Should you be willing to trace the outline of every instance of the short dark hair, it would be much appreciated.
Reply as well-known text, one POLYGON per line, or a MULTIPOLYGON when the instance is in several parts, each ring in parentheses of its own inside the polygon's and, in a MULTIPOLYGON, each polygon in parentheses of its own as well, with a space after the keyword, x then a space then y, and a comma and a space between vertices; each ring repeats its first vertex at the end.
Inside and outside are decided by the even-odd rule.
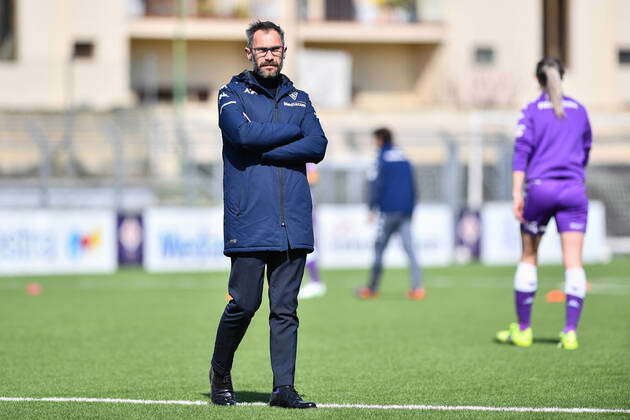
POLYGON ((545 67, 554 67, 557 69, 561 79, 562 79, 565 71, 562 62, 558 59, 554 57, 544 57, 536 64, 536 77, 539 83, 542 87, 546 87, 547 83, 547 76, 544 70, 545 67))
POLYGON ((246 30, 247 42, 247 47, 251 48, 255 32, 261 30, 265 31, 274 30, 280 35, 282 42, 283 47, 284 45, 284 32, 282 28, 278 25, 270 21, 262 21, 258 20, 253 22, 252 22, 246 30))
POLYGON ((386 145, 390 145, 393 143, 393 139, 392 132, 388 128, 382 127, 373 131, 373 136, 380 140, 386 145))

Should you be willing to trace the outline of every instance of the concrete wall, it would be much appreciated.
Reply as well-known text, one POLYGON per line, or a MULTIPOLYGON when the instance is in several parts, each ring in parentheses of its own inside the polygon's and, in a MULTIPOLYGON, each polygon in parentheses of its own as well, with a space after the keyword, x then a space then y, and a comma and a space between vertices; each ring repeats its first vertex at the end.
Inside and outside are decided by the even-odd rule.
POLYGON ((129 105, 128 86, 128 54, 126 30, 126 0, 95 0, 87 2, 80 0, 18 0, 17 5, 16 27, 17 31, 17 59, 11 62, 0 62, 0 107, 12 109, 61 109, 72 103, 77 106, 86 105, 96 108, 106 108, 129 105), (70 60, 73 44, 77 40, 95 42, 94 56, 90 59, 70 60))
POLYGON ((539 1, 503 0, 477 0, 473 2, 458 0, 444 0, 443 11, 446 27, 446 40, 437 52, 435 61, 431 66, 430 76, 424 85, 432 91, 432 102, 438 105, 454 106, 458 108, 495 107, 510 107, 519 106, 536 94, 536 84, 533 77, 533 69, 541 53, 541 5, 539 1), (479 65, 474 62, 474 52, 476 47, 489 47, 494 50, 495 62, 490 65, 479 65))
MULTIPOLYGON (((584 0, 572 0, 570 4, 569 19, 569 53, 565 86, 565 92, 579 100, 592 109, 614 109, 620 106, 621 97, 617 87, 617 75, 616 42, 615 38, 616 26, 616 15, 615 0, 599 0, 595 2, 584 0)), ((627 7, 630 8, 630 3, 626 2, 627 7)))
MULTIPOLYGON (((192 88, 207 88, 211 93, 216 92, 221 85, 229 81, 232 76, 251 66, 245 58, 244 49, 245 42, 225 41, 188 41, 187 46, 187 83, 192 88)), ((172 41, 162 40, 131 40, 131 85, 134 90, 139 88, 144 89, 152 86, 169 87, 173 84, 173 72, 172 41)))
MULTIPOLYGON (((628 0, 616 0, 614 4, 615 22, 615 55, 619 54, 617 51, 620 47, 630 51, 630 6, 628 0)), ((617 70, 616 81, 616 88, 619 93, 622 104, 625 109, 630 109, 630 64, 620 65, 616 61, 617 70)))
MULTIPOLYGON (((386 42, 325 41, 307 42, 306 47, 344 50, 352 55, 356 108, 399 109, 439 108, 452 109, 495 108, 516 109, 539 94, 533 74, 535 64, 542 54, 542 2, 538 0, 431 0, 426 3, 438 5, 445 30, 442 40, 428 40, 424 43, 386 42), (492 47, 495 53, 495 64, 485 66, 474 63, 475 47, 492 47)), ((171 41, 159 31, 142 35, 130 35, 132 24, 127 15, 127 0, 18 0, 17 5, 17 61, 0 63, 0 109, 63 109, 71 104, 101 109, 132 105, 131 88, 145 84, 170 85, 172 80, 171 41), (78 40, 95 42, 94 58, 69 60, 73 43, 78 40)), ((630 66, 620 66, 616 60, 619 47, 630 48, 630 0, 571 0, 569 22, 569 60, 564 90, 595 110, 619 110, 630 103, 630 66)), ((234 34, 241 34, 247 21, 203 21, 205 34, 188 43, 188 80, 191 85, 207 86, 212 90, 248 65, 242 54, 243 42, 235 39, 234 34)), ((286 71, 294 79, 292 61, 301 42, 292 23, 286 28, 290 48, 286 71)), ((357 32, 368 27, 378 36, 379 26, 357 25, 357 32)), ((166 22, 146 18, 146 22, 166 22)))

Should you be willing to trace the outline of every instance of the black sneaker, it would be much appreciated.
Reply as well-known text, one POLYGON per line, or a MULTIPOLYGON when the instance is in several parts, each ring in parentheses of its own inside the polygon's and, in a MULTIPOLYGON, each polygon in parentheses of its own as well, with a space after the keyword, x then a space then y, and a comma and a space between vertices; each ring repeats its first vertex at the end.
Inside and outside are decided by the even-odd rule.
POLYGON ((269 405, 279 407, 297 409, 316 408, 316 404, 313 402, 304 402, 293 386, 288 386, 281 386, 276 388, 272 393, 269 405))
POLYGON ((230 374, 229 372, 223 376, 217 374, 211 367, 209 374, 211 389, 211 400, 213 404, 218 405, 229 406, 236 405, 236 397, 234 392, 230 374))

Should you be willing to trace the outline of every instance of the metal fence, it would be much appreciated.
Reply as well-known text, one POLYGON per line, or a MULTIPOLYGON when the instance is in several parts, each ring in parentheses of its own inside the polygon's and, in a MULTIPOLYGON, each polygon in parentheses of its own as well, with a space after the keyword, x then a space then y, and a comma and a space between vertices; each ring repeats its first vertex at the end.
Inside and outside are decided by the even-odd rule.
MULTIPOLYGON (((138 210, 151 205, 210 205, 222 203, 221 141, 216 122, 202 116, 178 115, 171 110, 159 112, 149 107, 110 113, 22 114, 0 113, 0 206, 81 207, 114 207, 123 210, 138 210)), ((399 133, 400 144, 413 161, 421 201, 447 203, 456 210, 471 204, 471 193, 478 189, 482 201, 511 200, 511 159, 513 143, 510 134, 500 131, 483 133, 447 132, 427 132, 419 130, 399 133), (471 168, 473 151, 481 156, 477 169, 471 168), (480 141, 478 151, 470 143, 476 135, 480 141)), ((319 203, 363 203, 366 195, 366 174, 375 156, 367 131, 345 129, 336 135, 335 142, 351 154, 352 159, 343 158, 332 149, 325 161, 319 165, 320 181, 314 188, 319 203)), ((587 172, 590 197, 606 203, 608 236, 630 236, 630 159, 614 164, 595 159, 587 172)), ((626 137, 597 138, 595 146, 602 156, 630 154, 630 134, 626 137)))

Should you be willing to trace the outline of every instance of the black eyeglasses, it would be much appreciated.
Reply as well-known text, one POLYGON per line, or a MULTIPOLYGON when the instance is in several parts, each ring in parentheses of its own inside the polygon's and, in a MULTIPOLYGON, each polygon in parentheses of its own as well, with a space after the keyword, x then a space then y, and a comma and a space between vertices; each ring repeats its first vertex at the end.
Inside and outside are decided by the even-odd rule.
POLYGON ((270 47, 255 47, 251 48, 251 50, 255 55, 260 56, 266 56, 267 52, 271 52, 273 56, 279 56, 283 53, 284 47, 285 46, 274 46, 270 47))

